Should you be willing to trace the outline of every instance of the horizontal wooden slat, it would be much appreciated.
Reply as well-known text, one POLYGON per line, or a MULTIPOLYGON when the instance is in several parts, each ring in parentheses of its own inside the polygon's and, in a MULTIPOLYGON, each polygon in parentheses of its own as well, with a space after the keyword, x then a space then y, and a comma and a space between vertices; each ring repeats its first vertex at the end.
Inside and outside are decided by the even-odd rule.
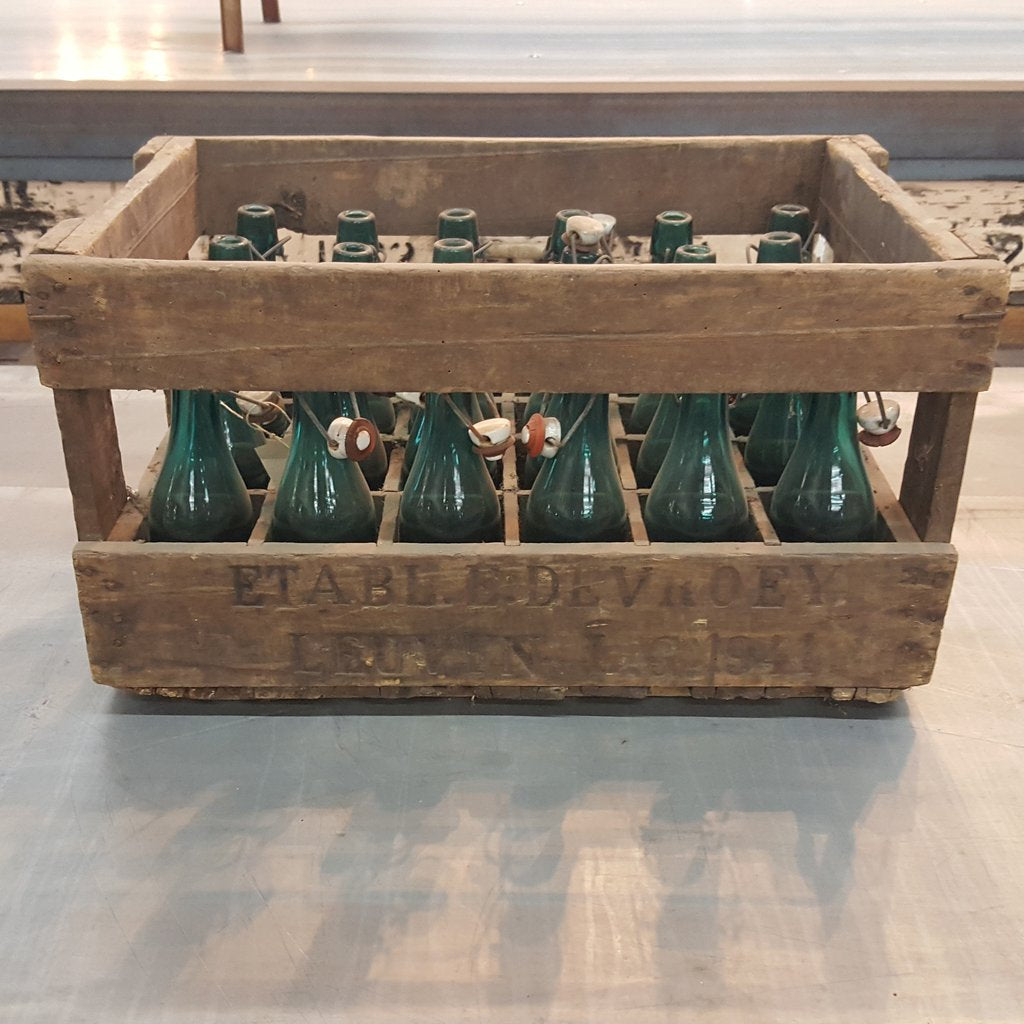
POLYGON ((201 217, 204 232, 231 231, 238 204, 255 201, 274 204, 283 227, 315 234, 333 233, 339 210, 357 207, 374 209, 382 232, 393 234, 434 233, 438 211, 454 205, 477 209, 483 234, 529 235, 549 232, 555 211, 573 206, 616 215, 624 232, 648 232, 656 212, 679 207, 692 213, 699 232, 746 233, 763 231, 772 204, 795 201, 816 207, 826 142, 822 136, 777 137, 541 139, 322 137, 199 138, 201 217))
POLYGON ((42 256, 25 263, 41 381, 54 387, 252 387, 289 389, 595 391, 810 391, 881 388, 905 390, 978 390, 986 388, 1007 286, 1005 269, 989 260, 963 261, 952 265, 864 266, 620 266, 575 268, 548 266, 287 265, 132 261, 42 256))
POLYGON ((913 685, 928 681, 955 567, 955 552, 946 545, 764 545, 760 544, 544 545, 393 545, 385 556, 372 545, 152 545, 78 544, 75 562, 91 660, 97 681, 127 686, 259 687, 370 685, 599 685, 855 687, 870 683, 870 665, 878 665, 886 685, 913 685), (870 637, 871 663, 864 660, 864 637, 870 637))

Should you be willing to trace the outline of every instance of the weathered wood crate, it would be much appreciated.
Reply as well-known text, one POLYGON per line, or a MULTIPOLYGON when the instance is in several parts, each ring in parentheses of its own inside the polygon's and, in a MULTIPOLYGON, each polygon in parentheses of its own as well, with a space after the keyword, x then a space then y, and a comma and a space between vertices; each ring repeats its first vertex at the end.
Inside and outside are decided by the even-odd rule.
POLYGON ((54 389, 80 541, 73 553, 90 657, 96 681, 140 692, 201 697, 415 696, 424 694, 553 697, 582 694, 772 697, 813 694, 884 701, 930 677, 957 559, 950 538, 977 392, 986 389, 1009 284, 1006 268, 929 225, 883 170, 885 153, 865 137, 537 140, 330 138, 162 138, 139 152, 136 177, 95 216, 57 226, 25 265, 29 310, 41 381, 54 389), (109 389, 241 388, 300 390, 478 390, 638 392, 899 390, 920 392, 899 499, 873 469, 880 516, 876 542, 844 545, 779 543, 749 477, 750 540, 717 544, 649 543, 628 456, 636 445, 613 416, 633 535, 628 542, 602 545, 520 544, 515 463, 506 455, 503 543, 453 546, 395 543, 397 461, 380 495, 381 529, 376 545, 278 545, 264 540, 274 493, 253 495, 262 511, 249 543, 180 545, 140 541, 143 516, 123 477, 109 389), (235 207, 252 200, 275 204, 284 229, 328 236, 340 208, 369 207, 387 234, 430 235, 439 209, 458 203, 478 209, 485 236, 546 234, 554 210, 571 205, 614 213, 624 235, 646 235, 655 211, 680 206, 692 212, 700 233, 756 235, 776 201, 806 202, 836 252, 835 265, 616 266, 231 264, 184 260, 198 236, 232 229, 235 207))

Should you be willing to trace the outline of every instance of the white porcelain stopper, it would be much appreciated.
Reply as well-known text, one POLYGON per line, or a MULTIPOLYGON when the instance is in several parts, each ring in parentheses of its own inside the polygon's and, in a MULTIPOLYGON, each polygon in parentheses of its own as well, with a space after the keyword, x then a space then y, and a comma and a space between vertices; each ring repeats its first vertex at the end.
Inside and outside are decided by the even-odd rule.
POLYGON ((859 406, 857 410, 858 423, 863 430, 872 435, 881 435, 889 433, 898 423, 900 412, 900 405, 893 399, 883 399, 884 417, 877 401, 870 401, 859 406))
POLYGON ((376 430, 370 421, 362 418, 337 417, 328 425, 327 434, 332 444, 328 444, 328 453, 337 460, 349 459, 357 462, 362 461, 371 454, 376 446, 377 438, 376 430))
POLYGON ((503 453, 514 444, 514 427, 511 421, 506 418, 498 417, 481 421, 474 424, 474 429, 468 431, 471 440, 487 461, 500 461, 503 453))

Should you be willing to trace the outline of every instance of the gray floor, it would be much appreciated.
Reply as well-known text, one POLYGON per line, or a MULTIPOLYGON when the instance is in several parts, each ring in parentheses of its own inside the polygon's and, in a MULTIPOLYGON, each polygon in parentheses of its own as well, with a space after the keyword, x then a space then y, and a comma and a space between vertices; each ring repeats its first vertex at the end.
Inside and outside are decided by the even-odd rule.
MULTIPOLYGON (((957 539, 963 558, 934 683, 893 707, 828 709, 818 704, 580 704, 542 708, 475 704, 206 706, 133 699, 96 687, 89 680, 70 566, 71 516, 50 402, 29 367, 0 367, 0 425, 10 442, 0 450, 0 637, 6 670, 0 717, 0 1018, 4 1023, 279 1024, 318 1021, 679 1024, 829 1024, 1013 1022, 1024 1020, 1024 498, 1018 443, 1024 428, 1024 369, 1003 369, 982 402, 957 539)), ((118 399, 124 450, 133 473, 141 467, 159 430, 159 398, 142 394, 118 399)), ((864 682, 885 674, 864 637, 864 682)))

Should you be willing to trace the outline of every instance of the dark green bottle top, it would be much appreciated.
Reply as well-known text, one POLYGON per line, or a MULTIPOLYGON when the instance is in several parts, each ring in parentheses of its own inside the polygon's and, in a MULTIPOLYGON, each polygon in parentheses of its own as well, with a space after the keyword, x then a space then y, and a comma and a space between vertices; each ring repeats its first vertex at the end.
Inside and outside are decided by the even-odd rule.
POLYGON ((433 243, 432 258, 432 263, 471 263, 475 261, 475 248, 473 243, 465 238, 457 237, 442 237, 433 243))
POLYGON ((757 263, 761 264, 772 263, 802 263, 802 244, 800 236, 794 232, 786 231, 772 231, 763 235, 759 241, 757 263))
POLYGON ((673 263, 680 263, 711 264, 717 263, 717 257, 714 251, 707 244, 686 244, 676 249, 673 263))
POLYGON ((669 210, 657 214, 652 231, 651 242, 651 262, 662 263, 672 262, 675 252, 679 246, 693 244, 693 220, 691 214, 678 210, 669 210))
POLYGON ((361 242, 376 248, 380 248, 375 215, 372 211, 364 210, 347 210, 339 213, 337 221, 336 241, 340 243, 349 242, 361 242))
POLYGON ((238 208, 236 220, 236 234, 248 239, 262 256, 278 243, 276 215, 272 207, 262 204, 243 204, 238 208))
POLYGON ((332 249, 332 262, 378 263, 378 250, 367 243, 352 241, 336 243, 332 249))
POLYGON ((480 247, 477 215, 475 211, 467 208, 451 208, 441 212, 438 219, 437 238, 441 239, 460 238, 465 239, 472 243, 474 251, 480 247))
POLYGON ((802 243, 806 243, 812 229, 811 215, 808 207, 799 204, 785 203, 772 206, 767 229, 770 232, 794 232, 800 236, 802 243))
POLYGON ((564 240, 568 219, 573 216, 590 216, 589 211, 571 208, 561 210, 556 213, 553 229, 548 242, 547 253, 549 259, 553 262, 560 262, 566 244, 564 240))
POLYGON ((251 246, 248 240, 238 235, 215 235, 209 242, 208 259, 216 261, 250 261, 254 259, 251 246))

